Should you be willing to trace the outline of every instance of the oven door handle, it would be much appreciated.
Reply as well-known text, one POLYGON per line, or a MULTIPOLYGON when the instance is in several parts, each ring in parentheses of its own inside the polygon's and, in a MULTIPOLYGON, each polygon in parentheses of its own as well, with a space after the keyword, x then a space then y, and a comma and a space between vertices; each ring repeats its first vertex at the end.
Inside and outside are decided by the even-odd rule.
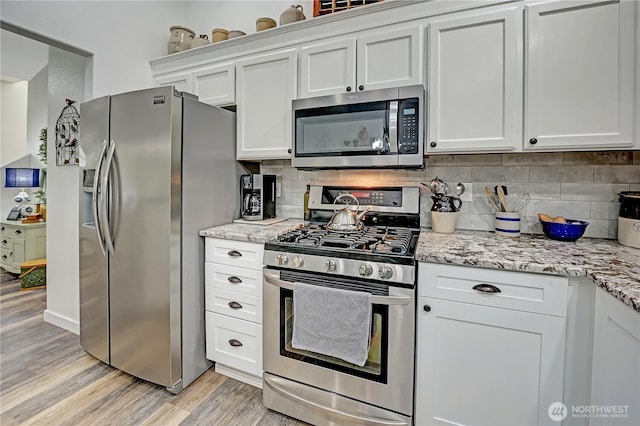
MULTIPOLYGON (((407 305, 411 302, 412 298, 408 296, 387 296, 371 295, 371 303, 377 305, 407 305)), ((264 279, 267 283, 289 290, 293 290, 293 283, 279 279, 279 272, 264 270, 264 279)))

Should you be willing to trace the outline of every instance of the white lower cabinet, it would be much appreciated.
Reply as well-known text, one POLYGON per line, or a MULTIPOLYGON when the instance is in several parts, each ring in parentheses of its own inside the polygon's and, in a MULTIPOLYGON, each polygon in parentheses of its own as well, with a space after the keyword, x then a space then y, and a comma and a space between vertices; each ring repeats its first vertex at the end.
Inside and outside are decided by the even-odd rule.
POLYGON ((567 278, 454 266, 421 263, 419 267, 417 331, 415 420, 417 425, 446 424, 473 425, 527 425, 556 424, 548 415, 549 405, 563 399, 563 378, 566 322, 567 278))
POLYGON ((589 407, 581 407, 582 411, 576 414, 588 416, 591 425, 640 425, 640 314, 613 297, 600 288, 596 288, 595 303, 592 376, 591 387, 591 403, 589 407), (591 413, 584 413, 585 408, 591 409, 591 413))
POLYGON ((262 259, 263 244, 208 238, 205 241, 205 290, 206 350, 207 358, 215 362, 215 371, 257 387, 262 387, 262 259))

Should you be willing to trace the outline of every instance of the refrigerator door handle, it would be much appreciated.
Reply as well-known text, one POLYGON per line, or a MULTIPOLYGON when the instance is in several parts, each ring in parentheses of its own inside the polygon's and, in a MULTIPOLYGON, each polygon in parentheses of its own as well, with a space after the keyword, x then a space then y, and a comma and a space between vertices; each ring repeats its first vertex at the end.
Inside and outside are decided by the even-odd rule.
MULTIPOLYGON (((104 232, 107 249, 111 256, 112 257, 116 256, 112 237, 110 231, 111 228, 108 215, 106 198, 104 196, 100 207, 102 216, 105 218, 105 228, 104 232)), ((108 187, 112 163, 116 147, 115 141, 111 139, 111 143, 107 155, 105 167, 105 172, 102 178, 101 184, 102 182, 103 194, 108 187)))
POLYGON ((95 227, 101 250, 105 257, 107 254, 102 228, 102 222, 100 218, 99 204, 101 198, 102 192, 100 189, 100 174, 107 147, 107 141, 104 139, 102 148, 99 157, 97 166, 94 175, 92 198, 93 215, 95 220, 95 227))

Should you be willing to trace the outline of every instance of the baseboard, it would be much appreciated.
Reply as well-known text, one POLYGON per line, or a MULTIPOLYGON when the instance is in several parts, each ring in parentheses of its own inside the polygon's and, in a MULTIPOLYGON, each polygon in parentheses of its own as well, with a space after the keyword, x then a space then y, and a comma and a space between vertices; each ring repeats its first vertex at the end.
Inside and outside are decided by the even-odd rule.
POLYGON ((64 329, 79 336, 79 322, 72 320, 69 318, 50 311, 45 309, 43 316, 44 321, 64 329))
POLYGON ((214 371, 219 374, 227 376, 234 379, 248 384, 255 387, 262 389, 263 385, 262 377, 255 376, 231 367, 220 364, 216 362, 215 364, 214 371))

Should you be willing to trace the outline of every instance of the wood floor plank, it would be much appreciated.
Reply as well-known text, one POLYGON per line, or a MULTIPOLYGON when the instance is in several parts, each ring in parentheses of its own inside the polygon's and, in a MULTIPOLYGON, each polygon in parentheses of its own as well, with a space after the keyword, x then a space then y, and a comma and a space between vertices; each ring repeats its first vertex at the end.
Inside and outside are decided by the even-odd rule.
POLYGON ((140 424, 140 426, 155 426, 159 425, 168 426, 177 426, 191 413, 188 411, 180 408, 172 403, 166 403, 159 409, 140 424))
POLYGON ((225 382, 228 378, 215 372, 214 369, 210 369, 197 379, 181 393, 172 399, 172 404, 189 412, 191 412, 206 400, 212 393, 216 391, 221 384, 225 382))

